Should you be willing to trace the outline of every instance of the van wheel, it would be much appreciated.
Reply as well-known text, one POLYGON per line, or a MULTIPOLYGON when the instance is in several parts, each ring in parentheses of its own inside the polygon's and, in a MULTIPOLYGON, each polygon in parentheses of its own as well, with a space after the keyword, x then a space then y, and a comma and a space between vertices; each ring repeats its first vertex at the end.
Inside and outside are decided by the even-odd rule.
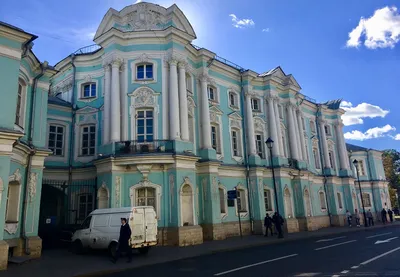
POLYGON ((151 247, 142 247, 144 248, 140 248, 138 249, 139 253, 144 255, 148 254, 148 252, 150 248, 151 247))
POLYGON ((73 242, 72 247, 72 251, 74 254, 78 254, 79 255, 83 253, 83 246, 81 242, 82 241, 77 240, 73 242))
POLYGON ((114 258, 116 256, 117 248, 118 244, 116 242, 112 242, 109 246, 108 249, 110 257, 114 258))

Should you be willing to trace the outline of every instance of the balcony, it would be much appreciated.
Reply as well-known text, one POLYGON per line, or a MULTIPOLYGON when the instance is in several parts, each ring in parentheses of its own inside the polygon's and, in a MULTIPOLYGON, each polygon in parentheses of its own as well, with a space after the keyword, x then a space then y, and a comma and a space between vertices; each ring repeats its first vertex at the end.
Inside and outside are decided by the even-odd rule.
POLYGON ((133 155, 137 154, 164 153, 170 153, 172 154, 176 152, 175 149, 174 141, 168 140, 139 141, 136 140, 132 141, 115 142, 115 148, 114 153, 117 155, 133 155))

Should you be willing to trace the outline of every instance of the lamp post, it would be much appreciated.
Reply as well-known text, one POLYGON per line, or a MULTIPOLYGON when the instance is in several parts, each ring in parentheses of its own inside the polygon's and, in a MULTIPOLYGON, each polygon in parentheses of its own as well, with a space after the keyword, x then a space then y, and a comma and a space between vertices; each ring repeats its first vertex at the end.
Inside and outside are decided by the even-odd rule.
POLYGON ((269 149, 270 157, 271 167, 273 180, 274 190, 275 200, 276 212, 279 214, 278 200, 277 193, 275 177, 274 169, 273 164, 272 149, 274 141, 269 137, 265 143, 269 149))
POLYGON ((355 159, 353 162, 354 165, 356 169, 357 178, 359 187, 361 201, 363 210, 364 224, 365 227, 368 227, 367 222, 365 210, 362 193, 360 180, 359 176, 359 172, 358 168, 359 166, 359 162, 355 159))

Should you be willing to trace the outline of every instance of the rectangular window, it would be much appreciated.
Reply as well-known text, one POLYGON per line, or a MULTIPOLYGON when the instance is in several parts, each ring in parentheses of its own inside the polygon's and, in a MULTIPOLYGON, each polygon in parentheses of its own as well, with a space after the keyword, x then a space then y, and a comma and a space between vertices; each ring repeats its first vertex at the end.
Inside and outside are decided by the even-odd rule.
POLYGON ((18 88, 17 103, 16 107, 16 111, 15 124, 20 125, 18 126, 23 127, 22 124, 21 116, 22 98, 22 85, 20 84, 19 83, 18 88))
POLYGON ((188 118, 188 123, 189 137, 189 141, 193 143, 194 143, 194 139, 195 135, 194 132, 195 132, 194 128, 193 124, 194 126, 194 118, 190 116, 188 118))
POLYGON ((233 154, 234 156, 238 156, 239 155, 238 144, 238 140, 237 133, 236 131, 232 131, 232 144, 233 154))
POLYGON ((263 145, 264 145, 263 139, 261 134, 256 134, 256 147, 257 153, 260 157, 261 158, 265 158, 264 155, 264 149, 263 145))
POLYGON ((54 156, 63 156, 64 154, 64 126, 50 125, 49 127, 49 131, 48 148, 52 151, 54 156))
POLYGON ((255 111, 260 111, 259 102, 259 100, 254 98, 252 98, 251 101, 252 110, 255 111))
POLYGON ((192 80, 190 76, 191 75, 186 74, 186 88, 190 95, 191 93, 192 95, 192 80))
POLYGON ((83 87, 83 93, 82 98, 87 98, 96 97, 96 83, 91 83, 87 84, 84 84, 83 87))
POLYGON ((318 150, 314 148, 313 151, 314 161, 316 169, 320 169, 320 162, 318 152, 318 150))
POLYGON ((96 127, 92 125, 88 126, 83 126, 82 129, 82 136, 81 151, 81 155, 84 156, 92 156, 95 154, 96 140, 96 127))
POLYGON ((280 105, 278 105, 279 116, 282 120, 283 118, 283 113, 284 115, 283 111, 283 107, 280 105))
POLYGON ((342 202, 342 198, 340 193, 339 192, 337 193, 338 205, 339 209, 342 209, 343 207, 342 202))
POLYGON ((153 79, 153 65, 151 64, 143 64, 137 66, 137 74, 136 78, 139 80, 153 79))
POLYGON ((360 176, 365 176, 364 164, 362 160, 359 160, 358 163, 358 171, 360 176))
POLYGON ((365 207, 371 207, 371 201, 370 194, 368 193, 362 193, 362 200, 365 207))
POLYGON ((215 126, 211 126, 211 132, 212 144, 212 148, 215 149, 218 154, 222 153, 221 152, 219 138, 219 127, 215 126))
POLYGON ((327 154, 329 155, 329 159, 331 167, 332 168, 334 169, 335 167, 333 156, 333 153, 331 151, 327 154))
POLYGON ((226 213, 225 194, 223 189, 221 188, 219 188, 220 205, 220 212, 221 214, 225 214, 226 213))
POLYGON ((326 204, 325 193, 321 191, 320 193, 319 191, 320 205, 322 210, 326 210, 326 204))
POLYGON ((154 137, 154 126, 153 111, 151 110, 138 110, 136 116, 137 136, 137 140, 140 142, 149 142, 153 141, 154 137))
POLYGON ((324 125, 325 134, 329 136, 331 135, 330 129, 331 130, 330 126, 326 125, 324 125))
POLYGON ((304 132, 305 130, 305 121, 304 117, 301 117, 302 124, 303 130, 304 132))
POLYGON ((264 190, 264 195, 265 207, 265 211, 272 211, 272 207, 271 202, 272 204, 271 194, 270 190, 266 190, 268 189, 264 190))
POLYGON ((93 206, 94 204, 93 199, 93 195, 91 194, 83 194, 78 196, 79 201, 78 214, 78 219, 81 220, 85 219, 88 214, 93 211, 93 206))
POLYGON ((310 128, 312 133, 315 133, 316 131, 316 127, 314 121, 310 121, 310 128))
POLYGON ((243 190, 238 190, 237 193, 237 205, 239 212, 246 212, 247 210, 246 204, 245 193, 243 190))
POLYGON ((237 106, 236 101, 235 97, 236 98, 234 93, 230 92, 229 95, 230 106, 234 106, 235 107, 237 106))
POLYGON ((214 101, 216 100, 215 89, 212 87, 208 87, 208 96, 209 100, 213 100, 214 101))

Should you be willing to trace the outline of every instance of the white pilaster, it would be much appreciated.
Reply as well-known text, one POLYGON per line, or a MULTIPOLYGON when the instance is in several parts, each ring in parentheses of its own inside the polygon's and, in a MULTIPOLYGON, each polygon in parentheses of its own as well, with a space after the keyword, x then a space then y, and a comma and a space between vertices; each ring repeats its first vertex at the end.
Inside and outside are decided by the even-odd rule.
POLYGON ((251 93, 247 91, 246 96, 246 108, 247 128, 247 133, 249 149, 249 155, 252 156, 256 155, 255 135, 254 132, 254 122, 251 104, 251 93))
POLYGON ((104 123, 103 130, 103 144, 105 144, 109 143, 110 139, 110 124, 111 102, 111 77, 110 64, 106 63, 103 67, 104 67, 105 74, 104 101, 103 122, 104 123))
POLYGON ((211 130, 210 117, 209 106, 207 88, 207 84, 208 76, 204 74, 203 73, 200 77, 201 92, 200 99, 201 118, 200 125, 201 123, 202 144, 202 148, 205 149, 210 149, 212 148, 211 137, 211 130))
POLYGON ((343 124, 342 122, 338 122, 335 126, 336 135, 338 148, 340 164, 340 168, 343 169, 350 169, 349 159, 348 156, 344 138, 343 131, 343 124))
POLYGON ((325 127, 325 121, 321 119, 319 119, 320 137, 322 144, 324 160, 324 164, 325 168, 331 168, 329 156, 328 147, 325 130, 324 125, 325 127))
POLYGON ((180 63, 178 64, 179 72, 179 98, 180 120, 180 126, 181 136, 182 140, 187 141, 189 141, 189 134, 188 115, 187 96, 186 79, 186 75, 185 64, 184 63, 180 63))
POLYGON ((289 142, 291 154, 291 158, 298 160, 299 158, 297 146, 296 135, 296 131, 294 119, 293 108, 293 104, 288 104, 287 107, 288 120, 289 136, 289 142))
POLYGON ((294 107, 293 110, 293 117, 295 128, 296 139, 297 147, 298 154, 299 160, 304 160, 303 158, 302 147, 301 149, 300 134, 299 125, 297 115, 297 107, 294 107))
POLYGON ((124 141, 128 140, 128 108, 127 87, 127 74, 128 72, 127 67, 127 63, 126 61, 121 65, 120 80, 121 87, 120 92, 121 114, 121 140, 124 141))
POLYGON ((119 69, 121 65, 121 59, 116 59, 111 63, 112 70, 111 75, 112 73, 112 83, 111 88, 112 86, 111 95, 111 141, 115 142, 116 141, 120 141, 120 120, 121 114, 120 109, 121 105, 120 98, 120 86, 119 73, 119 69))
POLYGON ((163 74, 162 82, 163 82, 162 104, 163 110, 163 116, 162 120, 163 124, 163 139, 168 140, 169 138, 169 63, 166 61, 164 61, 163 74))
POLYGON ((180 124, 179 119, 180 121, 179 110, 179 99, 178 88, 177 61, 175 60, 170 60, 169 63, 170 67, 169 98, 169 104, 170 108, 169 112, 170 118, 170 139, 173 140, 180 139, 180 124))
POLYGON ((279 150, 278 155, 284 156, 285 152, 284 149, 285 145, 283 144, 284 142, 282 139, 281 121, 280 119, 278 103, 279 101, 279 97, 274 97, 273 100, 275 117, 275 121, 277 133, 277 141, 276 141, 278 149, 279 150))
POLYGON ((305 143, 304 132, 304 128, 302 119, 302 115, 301 111, 297 111, 297 118, 299 129, 300 143, 302 155, 303 160, 306 161, 307 159, 308 154, 306 151, 305 143))
POLYGON ((279 156, 279 152, 280 148, 279 144, 279 140, 278 136, 277 131, 276 117, 274 109, 274 101, 272 97, 267 100, 268 104, 268 116, 269 128, 270 132, 269 134, 270 138, 274 141, 274 144, 272 148, 272 155, 275 156, 279 156))

